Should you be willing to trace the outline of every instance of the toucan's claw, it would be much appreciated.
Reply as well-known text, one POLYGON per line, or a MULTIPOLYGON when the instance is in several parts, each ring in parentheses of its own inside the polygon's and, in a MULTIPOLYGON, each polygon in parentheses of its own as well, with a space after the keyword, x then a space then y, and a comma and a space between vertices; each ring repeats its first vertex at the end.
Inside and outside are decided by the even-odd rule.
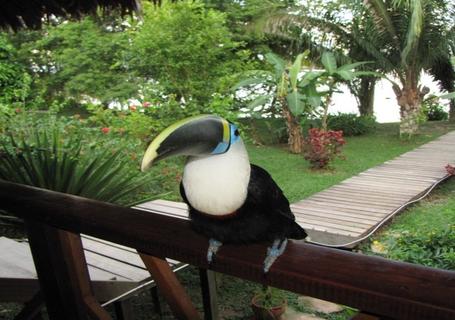
POLYGON ((209 241, 209 245, 207 253, 207 259, 209 264, 211 264, 215 255, 220 247, 222 246, 222 242, 219 241, 212 238, 209 241))
POLYGON ((285 251, 287 243, 287 239, 281 240, 283 239, 276 239, 273 243, 272 247, 267 248, 267 255, 264 261, 264 270, 263 268, 264 273, 268 273, 269 270, 272 265, 279 256, 285 251))

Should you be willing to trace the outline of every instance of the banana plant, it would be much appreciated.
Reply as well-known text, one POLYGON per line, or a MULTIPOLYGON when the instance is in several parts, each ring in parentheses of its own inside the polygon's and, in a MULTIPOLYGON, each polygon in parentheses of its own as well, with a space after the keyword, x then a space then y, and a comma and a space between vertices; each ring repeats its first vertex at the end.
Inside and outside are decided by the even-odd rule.
POLYGON ((280 108, 283 117, 286 121, 289 138, 288 143, 291 152, 299 154, 302 150, 303 136, 301 131, 300 122, 301 117, 307 117, 314 113, 320 113, 322 117, 322 129, 327 130, 327 115, 331 97, 341 82, 348 82, 359 76, 371 76, 382 77, 379 73, 367 71, 357 71, 356 69, 370 62, 355 62, 338 66, 334 54, 327 51, 322 54, 321 63, 323 68, 316 70, 310 67, 309 51, 305 51, 297 56, 293 62, 287 62, 277 55, 272 53, 265 54, 265 58, 273 67, 274 71, 260 70, 251 71, 246 78, 240 81, 234 88, 236 89, 247 86, 258 85, 275 89, 271 93, 258 96, 248 105, 252 109, 262 106, 274 101, 280 108), (325 86, 328 90, 322 90, 325 86), (322 108, 322 112, 317 112, 322 108))
POLYGON ((325 97, 322 110, 322 129, 327 131, 327 122, 328 110, 331 100, 332 94, 336 91, 339 84, 343 82, 348 82, 353 80, 358 77, 365 76, 382 77, 383 75, 377 72, 369 71, 356 71, 357 68, 372 62, 368 61, 356 62, 338 66, 335 56, 332 52, 326 51, 321 55, 321 63, 324 68, 323 72, 318 72, 317 76, 320 86, 327 86, 327 90, 318 92, 320 95, 325 97))
POLYGON ((282 115, 286 122, 289 138, 288 142, 290 151, 294 153, 302 153, 303 136, 300 125, 300 118, 304 115, 312 112, 312 109, 320 105, 320 99, 316 90, 316 85, 317 73, 304 73, 302 69, 310 64, 308 57, 309 52, 305 51, 297 56, 293 62, 287 62, 279 56, 273 53, 267 53, 265 56, 267 62, 273 66, 273 71, 265 70, 257 70, 248 72, 244 78, 234 86, 234 90, 248 86, 259 86, 272 88, 270 93, 258 96, 249 105, 250 109, 266 105, 271 103, 280 110, 282 115))

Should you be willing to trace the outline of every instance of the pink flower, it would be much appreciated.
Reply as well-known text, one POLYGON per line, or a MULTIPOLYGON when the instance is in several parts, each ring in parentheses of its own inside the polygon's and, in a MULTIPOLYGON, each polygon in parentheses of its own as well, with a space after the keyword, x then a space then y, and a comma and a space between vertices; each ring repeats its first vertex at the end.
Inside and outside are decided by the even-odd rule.
POLYGON ((111 128, 105 127, 104 127, 100 130, 105 134, 109 133, 110 129, 111 128))
POLYGON ((15 111, 16 113, 20 113, 22 110, 20 108, 16 108, 15 111))
POLYGON ((449 164, 448 163, 445 167, 446 170, 449 175, 454 175, 455 177, 455 167, 449 164))
POLYGON ((142 106, 145 108, 147 108, 151 106, 151 103, 147 101, 143 102, 142 106))

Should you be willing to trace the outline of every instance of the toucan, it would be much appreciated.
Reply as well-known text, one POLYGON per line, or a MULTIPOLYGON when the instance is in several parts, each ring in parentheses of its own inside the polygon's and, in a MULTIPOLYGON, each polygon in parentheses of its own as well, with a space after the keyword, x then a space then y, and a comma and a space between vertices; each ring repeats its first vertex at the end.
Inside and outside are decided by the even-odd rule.
POLYGON ((201 115, 184 119, 165 129, 148 146, 142 160, 141 170, 146 171, 154 162, 173 156, 183 155, 188 156, 180 185, 181 196, 189 208, 189 216, 193 230, 210 238, 207 254, 208 263, 211 263, 222 244, 245 244, 261 242, 273 242, 272 246, 268 248, 263 270, 266 274, 273 263, 285 250, 288 238, 295 239, 304 239, 307 235, 305 231, 296 221, 286 197, 267 171, 256 165, 250 164, 248 154, 236 125, 219 116, 211 115, 201 115))

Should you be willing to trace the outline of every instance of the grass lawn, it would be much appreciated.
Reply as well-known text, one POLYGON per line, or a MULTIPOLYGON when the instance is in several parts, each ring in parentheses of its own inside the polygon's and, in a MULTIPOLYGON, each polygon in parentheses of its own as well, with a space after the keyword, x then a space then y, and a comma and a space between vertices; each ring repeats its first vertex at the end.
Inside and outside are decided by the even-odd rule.
MULTIPOLYGON (((343 151, 344 158, 335 160, 332 171, 312 171, 302 156, 289 154, 284 145, 272 146, 257 146, 252 144, 248 145, 251 162, 261 166, 269 171, 291 202, 300 200, 367 169, 399 155, 433 139, 438 136, 450 130, 454 130, 455 126, 447 123, 428 123, 423 125, 419 134, 409 140, 402 140, 398 138, 398 124, 391 124, 381 125, 375 133, 357 137, 349 137, 343 151)), ((379 243, 385 245, 390 242, 396 240, 398 234, 405 232, 439 232, 450 224, 455 225, 455 183, 454 179, 433 192, 432 196, 421 203, 412 207, 395 219, 393 223, 375 238, 379 243)), ((249 305, 250 299, 259 287, 255 284, 228 276, 221 275, 218 280, 220 312, 223 319, 248 319, 252 315, 249 305)), ((191 267, 177 274, 200 309, 201 301, 197 269, 191 267)), ((146 292, 132 299, 136 313, 136 319, 159 319, 153 313, 151 298, 146 292)), ((158 173, 166 170, 166 175, 178 177, 180 173, 182 161, 177 161, 166 167, 162 165, 156 169, 158 173)), ((164 197, 169 199, 178 200, 178 179, 172 179, 168 184, 173 191, 164 197)), ((304 311, 305 307, 299 304, 297 295, 288 292, 289 305, 296 310, 304 311)), ((16 307, 13 305, 0 305, 0 319, 12 319, 14 312, 4 310, 16 307)), ((354 311, 348 309, 343 312, 325 317, 332 320, 348 319, 354 311)), ((166 307, 163 319, 172 319, 170 312, 166 307)), ((369 251, 371 246, 367 243, 361 250, 369 251)), ((8 233, 5 229, 0 229, 0 235, 8 233)))

